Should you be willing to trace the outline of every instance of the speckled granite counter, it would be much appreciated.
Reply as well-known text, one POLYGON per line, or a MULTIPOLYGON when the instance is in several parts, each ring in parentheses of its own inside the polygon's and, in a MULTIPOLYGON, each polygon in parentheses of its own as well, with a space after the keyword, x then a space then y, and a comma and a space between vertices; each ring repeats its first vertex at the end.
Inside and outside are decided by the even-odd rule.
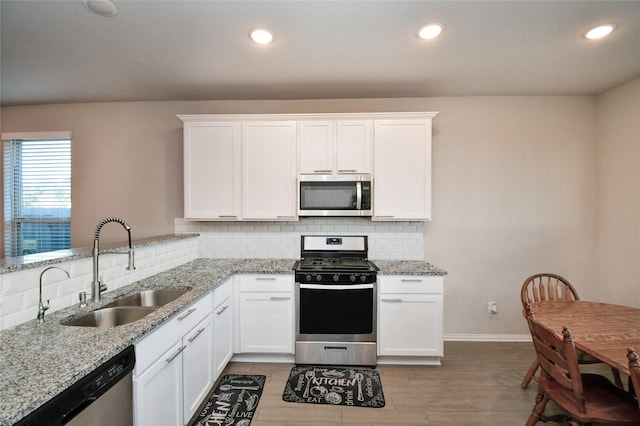
MULTIPOLYGON (((199 259, 174 269, 158 274, 112 292, 107 292, 101 301, 82 308, 74 306, 49 314, 45 324, 38 324, 35 320, 4 331, 0 333, 0 425, 5 426, 13 424, 51 399, 116 354, 156 328, 190 304, 201 298, 232 275, 248 273, 265 274, 291 274, 295 259, 199 259), (193 289, 178 299, 162 307, 140 320, 133 323, 112 328, 71 327, 59 325, 61 320, 76 317, 107 304, 125 294, 149 289, 186 287, 193 289)), ((443 275, 447 272, 425 262, 415 261, 374 261, 382 274, 443 275)))
POLYGON ((427 262, 414 260, 373 260, 373 262, 379 269, 379 275, 447 275, 447 272, 427 262))

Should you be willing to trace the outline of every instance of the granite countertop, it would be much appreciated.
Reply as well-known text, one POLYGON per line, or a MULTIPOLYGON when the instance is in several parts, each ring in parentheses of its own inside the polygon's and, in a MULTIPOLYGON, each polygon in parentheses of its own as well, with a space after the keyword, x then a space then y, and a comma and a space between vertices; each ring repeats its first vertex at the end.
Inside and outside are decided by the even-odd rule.
MULTIPOLYGON (((76 305, 48 314, 43 325, 34 320, 0 332, 0 426, 7 426, 13 424, 45 403, 118 353, 155 329, 187 306, 200 299, 231 276, 237 274, 291 274, 295 259, 198 259, 186 264, 139 281, 128 286, 105 293, 102 300, 81 308, 76 305), (153 312, 142 319, 127 325, 109 328, 77 327, 62 326, 59 321, 73 318, 103 306, 124 295, 147 289, 186 288, 192 289, 179 298, 153 312)), ((416 261, 373 261, 380 269, 380 274, 445 275, 446 272, 426 262, 416 261)))

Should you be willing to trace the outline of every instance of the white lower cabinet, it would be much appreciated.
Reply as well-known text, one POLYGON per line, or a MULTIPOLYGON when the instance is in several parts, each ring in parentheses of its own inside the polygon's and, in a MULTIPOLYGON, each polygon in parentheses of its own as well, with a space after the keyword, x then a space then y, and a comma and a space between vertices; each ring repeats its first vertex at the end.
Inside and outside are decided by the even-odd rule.
POLYGON ((222 372, 233 355, 233 278, 231 278, 214 290, 214 307, 212 316, 213 322, 214 350, 213 348, 213 366, 212 370, 213 376, 213 382, 215 382, 222 372))
POLYGON ((239 301, 238 318, 239 353, 267 353, 294 354, 294 334, 293 275, 240 275, 239 280, 239 301))
POLYGON ((190 420, 209 391, 213 384, 213 365, 211 361, 214 348, 213 337, 212 317, 210 313, 203 321, 184 337, 182 342, 184 349, 182 353, 183 373, 183 394, 184 410, 183 419, 185 424, 190 420))
POLYGON ((379 364, 389 362, 415 364, 440 364, 440 357, 444 356, 443 349, 443 276, 378 276, 378 346, 379 364))
POLYGON ((193 414, 206 394, 213 385, 212 358, 213 354, 212 311, 212 298, 210 294, 186 308, 173 318, 135 344, 136 360, 133 375, 133 390, 134 422, 135 426, 167 424, 174 425, 186 424, 193 414))

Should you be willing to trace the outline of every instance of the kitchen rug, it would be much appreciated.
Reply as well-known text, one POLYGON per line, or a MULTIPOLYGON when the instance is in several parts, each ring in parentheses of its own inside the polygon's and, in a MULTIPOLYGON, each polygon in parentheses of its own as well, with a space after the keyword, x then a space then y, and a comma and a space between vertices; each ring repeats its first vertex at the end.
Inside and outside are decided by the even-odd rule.
POLYGON ((385 406, 385 402, 380 377, 377 371, 372 369, 357 369, 345 367, 321 367, 305 366, 292 368, 291 372, 283 393, 283 400, 289 402, 295 402, 380 408, 385 406))
POLYGON ((213 394, 191 426, 246 426, 250 425, 256 409, 265 384, 266 376, 262 375, 238 375, 232 374, 223 376, 213 394))

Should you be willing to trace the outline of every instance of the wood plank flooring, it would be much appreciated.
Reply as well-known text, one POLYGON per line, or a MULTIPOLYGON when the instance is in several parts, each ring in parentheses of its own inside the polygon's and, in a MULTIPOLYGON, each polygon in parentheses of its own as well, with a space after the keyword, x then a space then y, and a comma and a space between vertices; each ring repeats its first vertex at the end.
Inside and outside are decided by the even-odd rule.
MULTIPOLYGON (((532 343, 445 342, 445 356, 442 366, 377 366, 381 377, 386 403, 384 408, 345 407, 283 402, 282 393, 293 364, 230 363, 223 374, 261 374, 267 377, 266 384, 251 426, 311 426, 344 425, 373 426, 400 425, 457 426, 504 426, 523 425, 532 410, 537 387, 534 381, 527 390, 520 389, 520 383, 534 356, 532 343)), ((609 376, 611 371, 605 367, 600 373, 609 376)))

